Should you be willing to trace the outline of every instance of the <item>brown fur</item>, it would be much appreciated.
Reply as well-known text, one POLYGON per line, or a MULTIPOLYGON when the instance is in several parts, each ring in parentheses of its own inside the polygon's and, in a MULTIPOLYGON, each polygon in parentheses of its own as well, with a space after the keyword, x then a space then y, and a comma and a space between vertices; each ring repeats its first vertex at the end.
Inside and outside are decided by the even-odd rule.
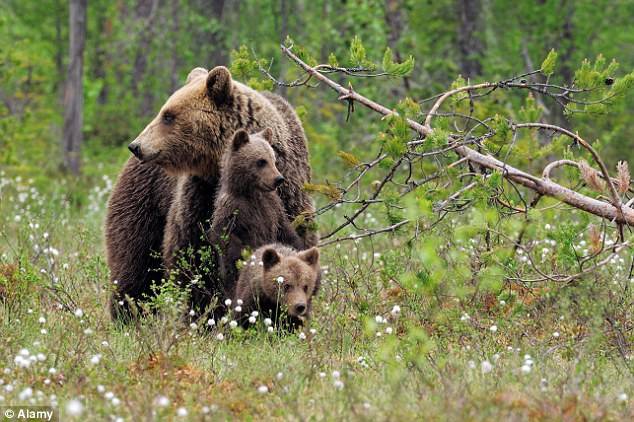
MULTIPOLYGON (((155 117, 129 147, 138 158, 130 158, 124 168, 109 201, 105 227, 107 256, 111 280, 117 282, 111 303, 112 316, 120 316, 127 309, 118 305, 127 295, 136 300, 150 292, 151 282, 160 280, 162 273, 159 268, 172 266, 175 252, 190 246, 197 247, 204 232, 202 228, 213 215, 213 206, 219 178, 220 156, 236 130, 242 128, 251 133, 272 127, 272 144, 277 156, 277 167, 287 180, 278 190, 288 216, 291 220, 303 212, 310 212, 314 210, 310 197, 303 191, 303 185, 310 180, 310 174, 305 135, 298 119, 290 105, 274 94, 257 92, 238 82, 232 80, 229 71, 223 67, 217 67, 208 72, 201 68, 194 69, 189 75, 187 84, 173 94, 155 117), (153 258, 163 250, 163 259, 153 258)), ((317 242, 316 234, 299 230, 307 247, 317 242)))
POLYGON ((250 136, 243 130, 238 130, 223 156, 220 188, 214 207, 214 214, 208 240, 218 253, 217 261, 220 269, 220 277, 225 295, 232 295, 237 277, 236 264, 245 248, 253 250, 267 243, 279 242, 303 249, 304 244, 291 225, 285 212, 283 204, 276 191, 276 187, 285 180, 277 169, 275 155, 270 143, 272 139, 272 132, 268 128, 261 132, 250 136))
POLYGON ((319 264, 319 251, 316 247, 299 252, 289 247, 279 244, 271 244, 259 247, 241 270, 239 276, 234 297, 234 303, 239 299, 243 300, 242 313, 247 315, 254 310, 259 310, 266 316, 276 319, 285 311, 292 325, 302 324, 304 320, 310 317, 312 306, 312 300, 319 290, 321 275, 319 264), (277 279, 282 276, 282 283, 277 279))

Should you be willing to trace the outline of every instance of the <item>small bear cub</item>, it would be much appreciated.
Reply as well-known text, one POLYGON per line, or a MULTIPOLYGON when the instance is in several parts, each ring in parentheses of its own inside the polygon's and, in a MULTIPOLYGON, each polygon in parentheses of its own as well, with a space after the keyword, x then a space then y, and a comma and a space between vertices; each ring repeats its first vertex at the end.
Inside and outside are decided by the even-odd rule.
POLYGON ((245 264, 240 273, 233 302, 242 301, 242 309, 241 313, 245 316, 256 310, 262 312, 263 316, 270 317, 275 321, 279 321, 284 310, 291 326, 300 326, 310 316, 312 299, 320 287, 321 273, 319 263, 319 251, 315 246, 302 252, 280 244, 269 244, 259 248, 245 264))
POLYGON ((232 293, 238 276, 236 264, 245 248, 255 249, 265 244, 278 242, 302 249, 303 243, 292 226, 276 189, 284 182, 284 178, 277 168, 275 153, 270 144, 273 138, 272 128, 267 128, 260 132, 250 135, 244 130, 238 130, 229 144, 222 158, 220 180, 220 188, 215 201, 211 228, 208 233, 208 239, 216 251, 220 280, 227 296, 232 293))

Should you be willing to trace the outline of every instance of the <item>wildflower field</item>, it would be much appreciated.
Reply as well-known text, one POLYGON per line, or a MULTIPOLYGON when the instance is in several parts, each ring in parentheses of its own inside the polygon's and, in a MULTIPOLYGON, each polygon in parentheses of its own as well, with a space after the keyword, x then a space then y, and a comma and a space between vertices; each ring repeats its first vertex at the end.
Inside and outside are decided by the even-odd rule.
MULTIPOLYGON (((450 234, 458 219, 443 220, 436 233, 424 236, 418 249, 407 246, 408 239, 392 235, 333 245, 323 249, 324 280, 309 327, 290 333, 269 329, 270 322, 256 316, 247 331, 219 321, 212 327, 206 318, 188 326, 179 319, 180 308, 163 304, 162 313, 125 327, 112 323, 106 310, 110 290, 101 239, 104 207, 114 174, 97 177, 82 192, 85 203, 78 207, 73 197, 82 186, 4 175, 0 177, 2 254, 0 258, 0 294, 2 298, 0 337, 0 404, 56 405, 64 418, 122 420, 182 417, 191 420, 246 419, 473 420, 507 419, 626 420, 634 416, 631 396, 634 386, 631 355, 633 281, 629 254, 616 255, 599 271, 570 285, 545 284, 529 289, 514 284, 494 286, 495 276, 438 292, 422 272, 429 264, 450 282, 464 266, 476 265, 490 253, 482 229, 464 236, 450 234)), ((542 265, 553 265, 560 250, 561 224, 554 222, 534 224, 533 231, 538 240, 530 243, 532 258, 542 265)), ((581 253, 591 247, 587 231, 580 231, 572 245, 581 253)), ((520 249, 511 262, 521 275, 529 258, 520 249)), ((377 219, 368 212, 365 220, 377 219)))

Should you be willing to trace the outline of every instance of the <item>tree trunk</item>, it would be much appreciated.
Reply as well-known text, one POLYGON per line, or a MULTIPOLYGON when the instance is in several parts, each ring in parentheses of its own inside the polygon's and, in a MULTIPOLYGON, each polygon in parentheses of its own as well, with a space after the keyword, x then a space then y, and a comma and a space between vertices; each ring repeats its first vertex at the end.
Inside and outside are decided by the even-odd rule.
POLYGON ((481 75, 482 71, 482 66, 479 59, 483 56, 484 47, 480 37, 482 21, 481 16, 482 5, 480 0, 457 0, 456 5, 458 13, 458 45, 460 65, 462 76, 466 78, 472 78, 481 75))
MULTIPOLYGON (((398 62, 402 62, 402 56, 398 45, 404 26, 403 16, 401 12, 402 5, 401 5, 399 0, 385 0, 385 20, 388 28, 387 41, 389 46, 398 62)), ((403 82, 406 93, 410 90, 410 83, 408 78, 404 76, 403 82)), ((393 94, 398 95, 398 92, 393 94)))
MULTIPOLYGON (((213 48, 211 59, 211 67, 222 65, 228 65, 227 47, 225 41, 225 30, 218 30, 213 33, 210 41, 213 48)), ((225 0, 212 0, 212 15, 218 22, 220 26, 222 26, 225 9, 225 0)))
POLYGON ((56 70, 57 72, 55 86, 56 93, 61 97, 64 83, 65 73, 63 64, 64 46, 63 47, 64 42, 62 38, 62 29, 63 13, 64 3, 55 3, 56 8, 55 31, 56 47, 55 58, 56 70))
POLYGON ((76 175, 80 173, 80 151, 82 140, 83 110, 83 60, 86 32, 86 16, 87 0, 70 0, 70 12, 69 25, 70 39, 68 72, 65 86, 64 105, 63 156, 63 165, 65 169, 76 175))
POLYGON ((180 34, 180 14, 179 12, 181 8, 180 1, 174 0, 172 2, 172 35, 173 33, 172 42, 172 56, 170 84, 171 86, 170 92, 174 92, 183 82, 179 80, 180 58, 180 52, 181 48, 177 34, 180 34))
MULTIPOLYGON (((564 17, 561 28, 561 34, 558 40, 559 46, 558 74, 563 78, 564 84, 568 85, 573 82, 574 74, 574 70, 571 64, 575 51, 574 24, 573 20, 575 12, 575 2, 565 0, 561 2, 562 12, 564 17)), ((570 122, 564 113, 564 109, 556 104, 552 118, 552 122, 557 125, 569 129, 571 128, 570 122)))
POLYGON ((87 74, 91 74, 93 79, 102 81, 102 85, 97 100, 100 105, 107 104, 109 91, 106 77, 107 71, 107 67, 111 65, 111 55, 106 47, 112 42, 112 22, 108 14, 107 8, 103 4, 90 9, 94 17, 96 15, 97 29, 93 39, 88 39, 88 46, 92 45, 91 58, 90 62, 91 66, 85 70, 87 74))
MULTIPOLYGON (((281 17, 280 38, 280 44, 284 44, 286 38, 288 34, 289 5, 287 0, 280 0, 280 13, 281 17)), ((287 61, 281 61, 280 66, 280 72, 279 79, 284 80, 286 75, 287 67, 287 61)), ((287 87, 282 85, 278 87, 278 94, 286 98, 287 91, 287 87)))

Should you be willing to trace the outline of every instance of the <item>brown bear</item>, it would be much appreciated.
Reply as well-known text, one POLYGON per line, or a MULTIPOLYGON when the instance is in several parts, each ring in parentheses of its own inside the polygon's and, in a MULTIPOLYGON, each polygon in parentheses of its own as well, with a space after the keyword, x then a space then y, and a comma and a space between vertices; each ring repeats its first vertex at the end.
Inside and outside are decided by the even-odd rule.
POLYGON ((298 249, 304 249, 304 243, 292 226, 285 212, 283 203, 277 193, 277 189, 285 180, 276 167, 276 157, 271 145, 273 133, 269 127, 260 132, 250 135, 242 129, 236 132, 222 159, 220 182, 220 188, 215 201, 212 222, 208 235, 208 240, 216 252, 216 260, 219 265, 219 272, 224 294, 229 297, 233 292, 237 276, 236 264, 245 249, 253 250, 265 244, 276 242, 293 246, 298 249))
MULTIPOLYGON (((290 221, 303 213, 311 214, 314 210, 310 197, 303 189, 303 185, 311 180, 305 134, 300 122, 291 106, 279 96, 266 92, 261 93, 233 80, 227 68, 219 66, 209 71, 199 67, 191 71, 184 86, 175 92, 165 103, 158 114, 128 147, 135 156, 129 159, 119 177, 109 201, 105 225, 107 260, 115 290, 111 299, 111 312, 114 317, 125 317, 129 311, 126 297, 136 300, 152 294, 151 285, 162 280, 164 268, 172 265, 176 251, 188 248, 198 249, 204 240, 204 227, 213 215, 213 206, 219 179, 220 156, 236 130, 244 129, 251 133, 271 126, 272 132, 271 144, 277 158, 276 165, 286 182, 277 189, 290 221)), ((307 247, 316 244, 316 234, 304 226, 296 229, 307 247)))
POLYGON ((319 265, 319 250, 315 247, 300 252, 287 246, 279 244, 270 244, 261 247, 255 251, 251 259, 247 260, 240 271, 235 293, 233 303, 242 303, 240 315, 248 315, 255 310, 262 312, 262 316, 271 318, 275 321, 284 323, 288 322, 292 326, 303 325, 304 321, 310 317, 313 298, 319 290, 321 277, 321 273, 319 265), (280 318, 286 313, 286 319, 280 318))

